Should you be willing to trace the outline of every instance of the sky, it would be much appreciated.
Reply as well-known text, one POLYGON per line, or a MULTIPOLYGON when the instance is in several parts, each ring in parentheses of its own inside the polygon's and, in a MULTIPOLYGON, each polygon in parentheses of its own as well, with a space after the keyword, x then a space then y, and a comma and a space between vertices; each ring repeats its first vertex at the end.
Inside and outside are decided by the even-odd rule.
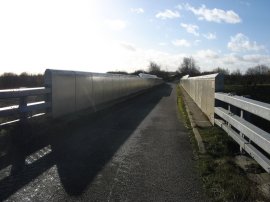
POLYGON ((269 0, 192 0, 188 1, 174 0, 57 0, 0 0, 0 74, 7 72, 12 72, 44 73, 46 68, 94 72, 123 71, 131 72, 140 69, 147 70, 150 61, 156 62, 165 71, 176 71, 184 57, 193 57, 201 71, 208 71, 217 67, 228 68, 231 72, 239 69, 244 73, 247 68, 261 64, 270 65, 270 23, 269 0))

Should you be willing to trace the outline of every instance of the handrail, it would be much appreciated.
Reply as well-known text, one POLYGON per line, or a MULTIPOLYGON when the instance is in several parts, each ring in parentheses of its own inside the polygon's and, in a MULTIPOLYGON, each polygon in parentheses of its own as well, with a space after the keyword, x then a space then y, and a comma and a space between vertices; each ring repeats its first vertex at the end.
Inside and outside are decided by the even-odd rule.
POLYGON ((26 88, 12 89, 0 90, 0 99, 13 98, 18 98, 22 97, 33 96, 47 94, 51 92, 51 89, 49 88, 42 87, 39 87, 35 88, 26 88))
POLYGON ((215 107, 215 115, 217 116, 215 119, 215 124, 225 130, 240 146, 241 150, 245 150, 252 157, 270 174, 270 161, 269 157, 270 153, 270 133, 261 129, 248 121, 244 119, 243 112, 248 112, 253 114, 266 120, 266 121, 270 121, 270 104, 257 101, 239 96, 235 96, 230 94, 222 93, 215 93, 215 99, 223 102, 228 104, 228 110, 221 107, 215 107), (240 109, 240 116, 235 114, 230 111, 231 106, 234 106, 240 109))
POLYGON ((29 118, 35 117, 36 114, 40 114, 38 111, 35 115, 33 112, 42 110, 46 112, 51 108, 51 103, 46 96, 44 101, 34 102, 27 103, 27 97, 31 96, 35 96, 47 95, 51 93, 51 89, 50 88, 42 87, 39 87, 35 88, 26 88, 12 89, 0 90, 0 99, 4 100, 7 99, 12 99, 16 98, 20 100, 18 105, 10 105, 5 107, 1 107, 0 110, 0 117, 13 117, 17 115, 21 118, 14 120, 10 120, 6 122, 2 123, 0 123, 0 126, 6 125, 17 122, 20 120, 26 120, 29 118))
POLYGON ((270 121, 270 104, 254 100, 240 96, 233 95, 225 93, 215 93, 215 98, 222 101, 230 104, 242 109, 246 111, 256 115, 269 121, 270 121))

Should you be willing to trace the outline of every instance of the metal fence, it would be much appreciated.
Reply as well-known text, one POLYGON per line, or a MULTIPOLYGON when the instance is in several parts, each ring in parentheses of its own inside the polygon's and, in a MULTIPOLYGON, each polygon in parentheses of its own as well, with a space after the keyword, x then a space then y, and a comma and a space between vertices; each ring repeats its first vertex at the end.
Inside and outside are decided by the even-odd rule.
POLYGON ((215 107, 215 114, 218 116, 215 119, 215 124, 225 130, 240 146, 241 150, 245 151, 252 157, 270 174, 270 162, 269 158, 270 152, 270 134, 255 125, 248 120, 245 119, 247 113, 253 114, 266 120, 268 125, 270 120, 270 104, 265 103, 257 101, 243 97, 222 93, 215 93, 215 99, 222 102, 221 105, 226 106, 226 108, 222 107, 215 107), (239 110, 232 110, 232 107, 239 110))
POLYGON ((131 75, 108 74, 85 72, 71 71, 51 70, 47 69, 45 73, 45 85, 52 89, 51 99, 52 105, 52 116, 55 118, 68 114, 81 111, 85 109, 96 111, 102 106, 103 107, 108 105, 117 100, 121 99, 163 83, 163 80, 158 78, 142 78, 137 76, 131 75))
POLYGON ((1 107, 0 110, 0 116, 1 120, 0 125, 1 126, 20 121, 25 121, 26 119, 38 116, 43 115, 50 109, 51 105, 50 101, 47 99, 49 94, 51 93, 51 88, 40 87, 38 88, 24 88, 16 89, 0 90, 0 100, 5 101, 5 107, 1 107), (44 100, 36 102, 34 102, 28 99, 29 97, 33 97, 34 96, 43 96, 44 100), (11 104, 14 103, 18 103, 14 105, 11 104), (18 117, 15 120, 14 117, 18 117))
POLYGON ((153 87, 163 83, 162 79, 155 77, 142 78, 137 76, 127 75, 108 74, 85 72, 72 71, 52 70, 45 70, 45 87, 35 88, 25 88, 5 90, 0 90, 0 126, 6 125, 12 123, 26 120, 29 118, 44 114, 49 111, 52 118, 56 118, 76 112, 82 111, 86 109, 96 111, 107 106, 120 101, 134 94, 153 87), (28 97, 43 96, 43 99, 35 102, 28 97))
POLYGON ((208 117, 212 124, 214 124, 214 108, 215 104, 214 100, 215 92, 218 92, 223 90, 223 76, 219 74, 211 74, 209 75, 193 77, 190 77, 187 75, 181 78, 180 83, 182 86, 186 91, 192 98, 199 107, 206 115, 208 117))
POLYGON ((240 149, 247 152, 252 157, 270 174, 270 134, 252 122, 250 118, 251 114, 261 118, 270 125, 270 104, 257 101, 247 98, 224 93, 221 93, 223 85, 223 78, 218 76, 217 74, 208 75, 199 77, 190 77, 186 76, 180 79, 180 83, 187 92, 206 115, 212 123, 217 125, 223 129, 240 145, 240 149))

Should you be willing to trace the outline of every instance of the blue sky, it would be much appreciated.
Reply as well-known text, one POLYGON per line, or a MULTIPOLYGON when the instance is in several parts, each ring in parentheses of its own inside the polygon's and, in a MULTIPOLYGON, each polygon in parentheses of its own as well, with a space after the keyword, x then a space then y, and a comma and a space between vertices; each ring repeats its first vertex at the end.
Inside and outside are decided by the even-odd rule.
POLYGON ((183 57, 193 57, 202 71, 210 70, 219 66, 233 71, 239 68, 243 73, 247 68, 260 64, 270 65, 269 40, 270 32, 268 20, 270 16, 268 10, 270 6, 270 1, 264 0, 257 1, 253 0, 207 0, 203 1, 157 0, 52 0, 43 1, 39 0, 11 0, 0 2, 0 73, 7 72, 16 72, 43 73, 46 68, 62 69, 99 72, 104 72, 112 70, 118 70, 131 72, 137 69, 146 69, 150 61, 158 62, 164 70, 175 71, 182 62, 183 57))

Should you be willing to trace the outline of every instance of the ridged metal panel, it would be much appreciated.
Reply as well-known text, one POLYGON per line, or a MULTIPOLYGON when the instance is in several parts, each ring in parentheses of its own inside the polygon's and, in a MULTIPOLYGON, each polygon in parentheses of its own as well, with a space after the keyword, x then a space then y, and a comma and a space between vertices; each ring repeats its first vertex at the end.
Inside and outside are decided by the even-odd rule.
POLYGON ((110 76, 103 75, 103 98, 102 103, 105 103, 111 100, 113 100, 113 97, 111 92, 113 91, 113 82, 110 76))
POLYGON ((75 112, 76 110, 76 76, 74 71, 70 71, 50 70, 46 70, 45 73, 45 85, 51 88, 52 94, 51 92, 51 97, 52 109, 53 107, 52 113, 53 117, 56 117, 75 112))
POLYGON ((200 108, 207 116, 213 125, 214 123, 214 116, 215 96, 215 92, 219 91, 223 89, 223 78, 221 75, 217 74, 211 74, 211 75, 192 77, 184 76, 186 77, 181 78, 180 83, 186 91, 200 108))
POLYGON ((93 90, 92 74, 90 73, 76 73, 76 111, 85 109, 90 107, 94 107, 93 90))
POLYGON ((93 73, 92 79, 93 83, 93 89, 94 105, 96 106, 102 104, 104 100, 104 76, 103 78, 102 74, 93 73))
POLYGON ((59 117, 63 115, 68 114, 85 109, 91 108, 95 111, 101 105, 105 105, 110 102, 117 99, 122 98, 162 83, 162 79, 150 78, 141 78, 136 76, 124 75, 106 74, 83 72, 68 71, 52 70, 46 70, 45 75, 45 86, 51 88, 52 112, 53 117, 59 117))

